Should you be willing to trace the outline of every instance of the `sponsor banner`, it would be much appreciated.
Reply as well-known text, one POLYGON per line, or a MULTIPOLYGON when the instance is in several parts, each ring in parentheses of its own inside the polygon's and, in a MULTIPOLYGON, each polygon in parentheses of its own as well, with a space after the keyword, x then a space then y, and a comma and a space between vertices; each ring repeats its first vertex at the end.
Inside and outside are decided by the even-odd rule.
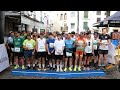
POLYGON ((6 48, 4 44, 0 44, 0 72, 1 72, 5 69, 9 67, 9 60, 6 48))

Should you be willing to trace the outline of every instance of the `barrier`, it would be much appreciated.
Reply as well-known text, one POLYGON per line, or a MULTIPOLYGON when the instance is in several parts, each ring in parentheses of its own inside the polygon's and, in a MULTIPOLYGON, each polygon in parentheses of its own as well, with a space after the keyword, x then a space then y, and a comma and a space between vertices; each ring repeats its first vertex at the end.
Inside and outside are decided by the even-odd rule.
POLYGON ((6 48, 4 44, 0 44, 0 72, 1 72, 8 67, 9 67, 9 60, 6 48))
POLYGON ((106 73, 101 70, 92 70, 88 71, 76 72, 63 72, 49 71, 50 70, 44 71, 30 70, 25 70, 17 69, 19 70, 14 70, 10 73, 13 75, 18 76, 35 76, 40 77, 55 78, 73 78, 86 77, 101 76, 106 76, 106 73))

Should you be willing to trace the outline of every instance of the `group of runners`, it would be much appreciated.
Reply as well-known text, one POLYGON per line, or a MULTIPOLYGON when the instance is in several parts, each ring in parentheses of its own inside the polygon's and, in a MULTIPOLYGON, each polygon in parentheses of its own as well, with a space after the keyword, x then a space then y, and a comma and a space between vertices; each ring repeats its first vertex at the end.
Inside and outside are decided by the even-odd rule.
POLYGON ((107 28, 103 28, 102 30, 102 34, 96 33, 98 32, 91 33, 91 31, 77 33, 73 32, 69 33, 64 32, 60 34, 59 32, 55 32, 51 33, 51 32, 45 34, 43 33, 37 34, 39 33, 35 32, 31 33, 30 31, 28 32, 22 31, 24 32, 10 32, 6 45, 10 59, 10 63, 12 66, 12 64, 16 65, 14 67, 16 70, 17 68, 28 69, 45 70, 47 69, 59 72, 60 70, 60 72, 65 71, 63 72, 70 71, 77 71, 95 69, 105 69, 105 67, 107 64, 108 45, 110 42, 110 37, 107 33, 107 28))

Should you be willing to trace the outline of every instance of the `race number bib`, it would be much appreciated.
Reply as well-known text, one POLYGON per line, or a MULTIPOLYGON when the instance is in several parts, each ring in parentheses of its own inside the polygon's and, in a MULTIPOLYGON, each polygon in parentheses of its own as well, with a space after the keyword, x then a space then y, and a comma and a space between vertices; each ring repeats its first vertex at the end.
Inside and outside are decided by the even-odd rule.
POLYGON ((14 49, 15 52, 20 52, 20 48, 16 47, 14 49))
POLYGON ((14 51, 14 48, 11 48, 12 51, 14 51))
POLYGON ((51 48, 55 47, 54 46, 54 43, 50 43, 49 46, 51 48))
POLYGON ((27 48, 31 49, 32 48, 32 44, 28 43, 26 45, 27 48))
POLYGON ((103 42, 102 47, 103 48, 107 47, 106 46, 105 44, 107 43, 107 40, 102 40, 102 44, 103 42))
POLYGON ((39 51, 45 51, 45 46, 40 46, 38 50, 39 51))
POLYGON ((88 52, 91 53, 92 51, 92 49, 89 45, 88 47, 88 52))
POLYGON ((94 45, 94 49, 97 50, 97 45, 94 45))
POLYGON ((72 56, 72 53, 66 52, 66 56, 72 56))

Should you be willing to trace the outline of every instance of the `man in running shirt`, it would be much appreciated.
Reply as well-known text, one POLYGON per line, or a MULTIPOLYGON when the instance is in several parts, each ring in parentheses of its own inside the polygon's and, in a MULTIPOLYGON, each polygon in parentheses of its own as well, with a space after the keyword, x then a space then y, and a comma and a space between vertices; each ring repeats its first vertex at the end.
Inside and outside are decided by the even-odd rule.
POLYGON ((86 34, 86 41, 87 45, 86 45, 84 54, 85 54, 84 66, 84 70, 87 70, 85 69, 90 70, 89 66, 91 65, 89 65, 91 58, 91 57, 94 53, 93 41, 91 37, 91 31, 88 31, 86 34))
POLYGON ((50 70, 55 70, 55 64, 54 57, 55 59, 54 51, 55 53, 54 46, 55 39, 53 39, 53 34, 51 33, 49 33, 49 37, 47 41, 47 50, 48 54, 47 59, 49 60, 50 70))
POLYGON ((86 47, 86 42, 84 38, 83 37, 82 33, 80 33, 80 34, 75 42, 76 50, 76 57, 75 62, 74 71, 78 70, 77 69, 77 64, 79 58, 79 60, 78 71, 81 71, 82 61, 84 50, 85 45, 86 47))
POLYGON ((36 44, 36 50, 38 58, 38 63, 39 67, 38 70, 42 70, 41 69, 45 71, 46 70, 45 65, 45 59, 47 54, 46 53, 47 50, 46 45, 46 39, 44 38, 44 34, 42 33, 40 33, 40 38, 37 39, 36 44), (41 58, 42 60, 42 65, 41 62, 41 58))
POLYGON ((36 44, 34 40, 32 38, 31 40, 31 35, 27 35, 27 39, 23 42, 24 54, 25 57, 27 61, 27 69, 31 69, 31 64, 30 66, 31 62, 34 70, 35 68, 35 63, 32 57, 33 53, 34 55, 35 49, 35 44, 36 44))
POLYGON ((71 34, 67 34, 66 40, 64 41, 65 43, 65 66, 64 70, 66 73, 67 70, 68 60, 69 58, 69 71, 72 71, 72 64, 73 54, 74 40, 71 39, 71 34))
POLYGON ((22 69, 25 69, 23 55, 23 40, 24 39, 20 38, 20 32, 16 32, 15 35, 17 36, 13 39, 14 47, 14 51, 15 65, 14 69, 15 67, 15 69, 19 68, 19 59, 22 63, 22 69))
POLYGON ((94 68, 97 68, 97 62, 99 54, 98 53, 98 34, 96 33, 94 33, 93 45, 94 47, 94 57, 93 55, 94 61, 94 66, 93 64, 94 68))
POLYGON ((55 57, 57 61, 57 71, 56 69, 57 72, 61 71, 62 73, 63 69, 62 71, 62 66, 63 52, 65 44, 63 40, 61 38, 61 34, 58 34, 57 36, 58 40, 55 40, 54 46, 55 50, 55 57))
POLYGON ((102 34, 100 35, 99 36, 99 41, 98 41, 100 45, 99 48, 99 60, 98 65, 100 70, 102 58, 104 59, 104 66, 103 67, 104 69, 107 63, 108 47, 108 44, 110 44, 110 37, 107 33, 107 28, 103 28, 102 30, 102 34), (103 56, 104 54, 104 58, 103 56))
POLYGON ((11 32, 10 34, 10 38, 9 36, 6 43, 8 51, 8 54, 10 58, 9 57, 10 61, 10 65, 14 64, 13 63, 13 52, 14 46, 13 42, 14 36, 14 32, 11 32))

